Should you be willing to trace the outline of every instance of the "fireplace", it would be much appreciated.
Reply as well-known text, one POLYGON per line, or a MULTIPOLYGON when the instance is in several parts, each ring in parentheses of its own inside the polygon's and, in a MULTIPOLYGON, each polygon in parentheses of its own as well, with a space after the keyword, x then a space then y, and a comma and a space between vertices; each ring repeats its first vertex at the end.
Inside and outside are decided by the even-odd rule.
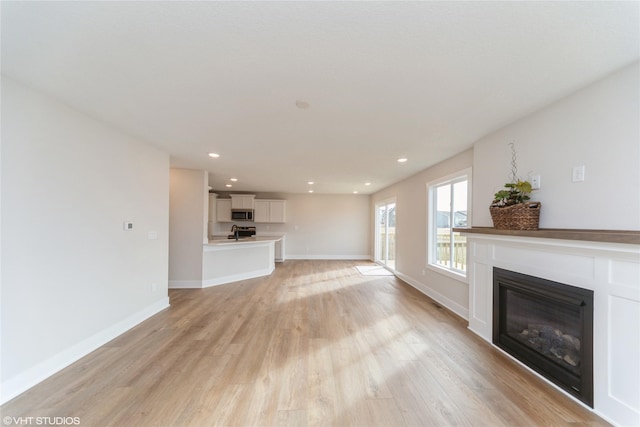
POLYGON ((493 343, 567 392, 593 408, 593 291, 494 267, 493 272, 493 343))

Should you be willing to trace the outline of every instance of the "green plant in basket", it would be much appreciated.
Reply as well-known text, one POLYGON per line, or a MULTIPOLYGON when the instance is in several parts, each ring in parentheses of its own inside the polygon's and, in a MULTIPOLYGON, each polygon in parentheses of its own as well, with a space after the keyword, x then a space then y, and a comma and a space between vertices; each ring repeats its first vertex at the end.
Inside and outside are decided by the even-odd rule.
POLYGON ((530 200, 529 194, 532 192, 532 187, 531 183, 527 181, 518 180, 514 182, 504 184, 505 189, 499 191, 494 194, 494 199, 491 205, 493 207, 503 207, 523 203, 530 200))
POLYGON ((516 154, 514 144, 510 143, 512 154, 512 161, 511 182, 504 184, 504 189, 500 190, 494 194, 494 199, 489 208, 495 229, 520 230, 534 230, 538 229, 539 216, 541 206, 541 202, 529 202, 530 198, 529 196, 533 190, 530 182, 521 180, 517 175, 516 154))

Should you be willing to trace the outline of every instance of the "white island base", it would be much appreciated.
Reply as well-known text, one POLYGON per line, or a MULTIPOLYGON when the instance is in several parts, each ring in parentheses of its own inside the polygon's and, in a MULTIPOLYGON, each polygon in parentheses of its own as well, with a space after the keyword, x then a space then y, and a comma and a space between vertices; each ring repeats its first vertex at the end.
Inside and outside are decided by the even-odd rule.
POLYGON ((169 289, 192 289, 203 288, 270 275, 275 269, 275 246, 278 242, 280 249, 283 244, 283 237, 279 237, 263 237, 242 239, 238 241, 231 239, 221 239, 211 240, 203 245, 202 256, 202 275, 195 280, 169 280, 169 289))
POLYGON ((214 240, 207 244, 203 245, 203 274, 202 287, 207 287, 269 275, 275 270, 275 259, 274 246, 276 239, 267 240, 250 240, 246 241, 224 240, 220 241, 214 240))

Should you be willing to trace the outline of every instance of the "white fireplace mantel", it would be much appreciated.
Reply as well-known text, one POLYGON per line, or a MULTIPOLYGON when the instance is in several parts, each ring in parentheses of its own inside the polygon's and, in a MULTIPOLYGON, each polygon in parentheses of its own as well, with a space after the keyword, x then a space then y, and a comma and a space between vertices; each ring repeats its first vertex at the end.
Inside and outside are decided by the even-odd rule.
POLYGON ((555 237, 548 238, 525 235, 493 233, 488 228, 486 232, 460 230, 468 239, 469 315, 469 329, 488 341, 492 342, 493 300, 493 267, 498 267, 594 291, 594 352, 594 411, 613 424, 624 426, 640 426, 640 245, 635 243, 619 243, 608 241, 568 240, 555 237))

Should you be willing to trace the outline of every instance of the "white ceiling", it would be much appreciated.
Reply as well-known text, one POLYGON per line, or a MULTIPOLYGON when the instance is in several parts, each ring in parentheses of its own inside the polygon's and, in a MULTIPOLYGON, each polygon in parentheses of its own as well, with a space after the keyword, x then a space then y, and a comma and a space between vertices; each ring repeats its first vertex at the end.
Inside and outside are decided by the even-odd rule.
POLYGON ((2 73, 37 89, 169 152, 173 166, 209 170, 211 186, 220 191, 231 176, 239 179, 233 191, 278 192, 306 192, 312 179, 317 193, 372 193, 470 147, 477 139, 640 58, 639 2, 12 2, 2 1, 2 73), (308 109, 296 108, 296 100, 309 103, 308 109), (211 150, 222 155, 216 160, 206 156, 211 150), (397 164, 398 156, 408 156, 408 163, 397 164))

